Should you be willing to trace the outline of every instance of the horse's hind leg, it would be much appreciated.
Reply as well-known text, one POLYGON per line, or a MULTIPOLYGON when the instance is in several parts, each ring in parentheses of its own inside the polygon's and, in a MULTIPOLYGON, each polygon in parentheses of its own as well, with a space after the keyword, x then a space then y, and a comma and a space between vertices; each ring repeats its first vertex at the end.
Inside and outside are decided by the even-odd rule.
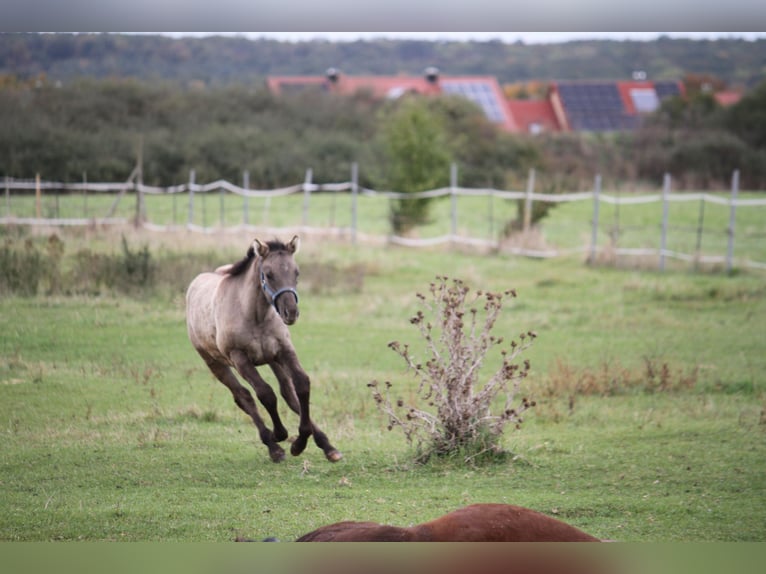
POLYGON ((283 461, 285 456, 283 448, 278 445, 274 433, 266 427, 258 412, 256 404, 250 392, 239 382, 229 366, 202 355, 211 372, 231 391, 235 402, 243 411, 249 415, 258 429, 261 440, 267 447, 272 461, 277 462, 283 461))
POLYGON ((328 438, 310 418, 308 409, 310 382, 308 377, 297 362, 295 371, 298 382, 297 386, 304 391, 302 398, 298 393, 294 380, 280 364, 272 363, 271 367, 280 384, 280 391, 288 406, 301 417, 301 421, 298 436, 291 446, 291 454, 296 456, 302 453, 305 448, 309 436, 313 434, 315 443, 323 450, 327 459, 335 463, 342 458, 342 454, 331 444, 328 438), (310 430, 306 433, 306 420, 310 430))

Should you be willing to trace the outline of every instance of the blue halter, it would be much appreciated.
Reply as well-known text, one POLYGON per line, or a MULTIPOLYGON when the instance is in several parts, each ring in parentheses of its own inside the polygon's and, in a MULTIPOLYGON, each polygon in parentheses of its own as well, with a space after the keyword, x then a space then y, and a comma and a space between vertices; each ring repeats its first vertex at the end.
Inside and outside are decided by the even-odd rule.
POLYGON ((259 270, 262 290, 268 295, 271 300, 271 304, 276 308, 276 304, 278 297, 284 293, 288 292, 293 294, 297 304, 299 300, 298 294, 296 289, 292 287, 284 287, 275 291, 268 283, 261 265, 259 265, 259 270))

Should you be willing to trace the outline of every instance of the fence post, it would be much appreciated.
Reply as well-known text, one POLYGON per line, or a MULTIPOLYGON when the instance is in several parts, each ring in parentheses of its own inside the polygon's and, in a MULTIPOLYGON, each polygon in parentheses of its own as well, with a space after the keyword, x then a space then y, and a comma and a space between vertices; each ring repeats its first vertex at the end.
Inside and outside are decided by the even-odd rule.
POLYGON ((41 192, 40 179, 40 175, 41 174, 37 173, 35 179, 35 197, 36 213, 36 217, 38 220, 41 216, 41 192))
POLYGON ((177 197, 178 193, 174 192, 170 195, 172 195, 172 224, 174 227, 177 223, 177 197))
MULTIPOLYGON (((249 196, 244 194, 243 201, 243 224, 248 226, 249 222, 249 196)), ((243 173, 243 187, 247 193, 249 189, 249 171, 245 170, 243 173)))
POLYGON ((671 185, 671 177, 669 173, 664 174, 662 196, 663 208, 661 230, 661 238, 659 262, 659 271, 665 271, 665 254, 667 242, 668 215, 669 207, 668 197, 671 185))
POLYGON ((352 201, 351 224, 351 234, 352 244, 356 244, 357 225, 358 211, 357 213, 358 187, 358 164, 353 161, 351 168, 351 183, 352 201))
POLYGON ((738 196, 739 186, 739 179, 740 175, 739 170, 735 170, 732 175, 729 224, 728 231, 727 260, 727 272, 731 273, 733 269, 733 263, 734 241, 735 233, 736 211, 736 201, 738 196))
POLYGON ((306 172, 303 188, 304 196, 302 221, 304 226, 307 226, 308 222, 308 215, 310 199, 311 187, 313 175, 313 171, 312 168, 308 168, 306 172))
POLYGON ((222 185, 219 192, 219 217, 220 227, 223 228, 225 227, 225 215, 224 217, 225 209, 224 203, 225 199, 225 189, 222 185))
POLYGON ((189 202, 188 221, 187 225, 190 226, 193 224, 194 216, 194 196, 195 178, 196 174, 194 169, 191 169, 189 173, 189 202))
POLYGON ((456 163, 452 163, 450 167, 450 183, 451 205, 451 234, 453 237, 453 241, 457 234, 457 167, 456 163))
POLYGON ((10 195, 9 176, 6 175, 4 178, 5 184, 5 190, 6 210, 6 216, 10 217, 10 195))
POLYGON ((134 224, 136 228, 141 227, 142 223, 145 219, 145 210, 143 190, 143 135, 139 137, 137 153, 137 163, 136 161, 137 176, 133 185, 136 192, 136 212, 134 224))
POLYGON ((601 184, 601 174, 596 174, 594 181, 594 188, 593 197, 594 199, 592 225, 591 244, 589 262, 590 264, 594 264, 596 259, 598 232, 601 184))
POLYGON ((705 199, 703 195, 700 200, 698 220, 696 243, 694 261, 694 268, 699 269, 701 257, 701 246, 704 227, 705 199))
POLYGON ((529 171, 527 186, 526 191, 524 212, 523 219, 523 229, 524 233, 528 232, 531 226, 532 212, 532 195, 535 185, 535 171, 532 167, 529 171))
POLYGON ((88 217, 88 205, 87 182, 87 172, 84 171, 82 175, 83 175, 83 213, 84 219, 88 217))

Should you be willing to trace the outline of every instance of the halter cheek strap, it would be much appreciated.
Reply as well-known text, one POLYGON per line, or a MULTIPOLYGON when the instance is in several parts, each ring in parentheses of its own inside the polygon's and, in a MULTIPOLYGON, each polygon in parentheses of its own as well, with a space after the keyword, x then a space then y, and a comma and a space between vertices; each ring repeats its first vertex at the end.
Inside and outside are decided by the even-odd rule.
POLYGON ((279 296, 287 292, 292 293, 294 296, 297 304, 299 300, 298 294, 296 289, 292 287, 284 287, 275 291, 268 283, 265 275, 262 269, 259 267, 261 285, 262 289, 268 295, 271 300, 271 304, 276 308, 276 303, 279 296))

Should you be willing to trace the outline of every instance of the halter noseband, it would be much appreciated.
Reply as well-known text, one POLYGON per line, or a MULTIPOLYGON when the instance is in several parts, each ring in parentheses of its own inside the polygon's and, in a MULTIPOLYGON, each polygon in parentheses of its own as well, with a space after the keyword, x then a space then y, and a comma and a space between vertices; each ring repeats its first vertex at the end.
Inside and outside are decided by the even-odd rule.
POLYGON ((264 292, 268 295, 271 300, 271 304, 276 308, 276 304, 278 297, 284 293, 288 292, 293 294, 297 304, 299 300, 298 294, 296 289, 292 287, 284 287, 275 291, 268 283, 265 274, 262 269, 262 264, 259 264, 259 270, 261 285, 264 292))

